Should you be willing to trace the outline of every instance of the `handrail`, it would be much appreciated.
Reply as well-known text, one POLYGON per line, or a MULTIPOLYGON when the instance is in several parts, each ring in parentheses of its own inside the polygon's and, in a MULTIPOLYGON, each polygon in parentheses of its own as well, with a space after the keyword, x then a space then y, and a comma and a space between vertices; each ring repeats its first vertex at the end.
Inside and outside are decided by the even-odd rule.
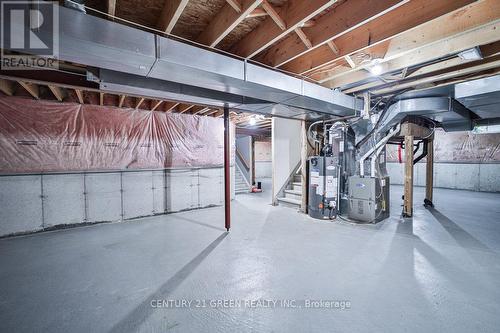
POLYGON ((251 186, 248 179, 246 177, 243 173, 238 163, 235 163, 235 166, 239 171, 242 175, 243 177, 243 179, 247 185, 250 190, 251 186))
POLYGON ((277 201, 277 198, 284 194, 284 191, 290 182, 293 178, 301 169, 301 160, 299 160, 299 161, 290 174, 280 189, 273 198, 273 205, 276 205, 277 201))
POLYGON ((247 170, 250 170, 250 166, 249 164, 241 154, 238 150, 237 148, 236 151, 235 149, 236 153, 236 154, 238 157, 240 159, 247 170))

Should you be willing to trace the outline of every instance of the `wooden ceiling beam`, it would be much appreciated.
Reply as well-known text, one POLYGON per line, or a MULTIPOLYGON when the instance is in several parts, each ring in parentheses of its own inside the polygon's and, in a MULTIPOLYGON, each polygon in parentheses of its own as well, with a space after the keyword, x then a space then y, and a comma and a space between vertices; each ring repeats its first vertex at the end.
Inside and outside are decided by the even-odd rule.
POLYGON ((58 101, 61 102, 64 100, 65 96, 65 92, 63 88, 56 86, 52 85, 48 85, 48 87, 49 89, 58 101))
POLYGON ((221 110, 215 109, 211 110, 211 111, 206 113, 206 114, 203 115, 205 116, 210 116, 215 114, 221 110))
POLYGON ((154 111, 164 102, 161 100, 157 101, 156 102, 151 109, 151 111, 154 111))
MULTIPOLYGON (((329 64, 346 55, 358 52, 364 49, 392 38, 402 33, 443 15, 468 5, 475 0, 443 0, 439 1, 431 0, 412 0, 362 25, 358 26, 334 39, 334 41, 339 50, 339 54, 335 55, 329 46, 325 44, 312 49, 304 53, 299 52, 298 56, 289 61, 292 56, 288 50, 286 55, 278 58, 278 54, 271 54, 274 51, 266 52, 267 61, 272 60, 273 64, 283 63, 283 61, 288 61, 279 68, 295 73, 304 74, 312 71, 322 66, 329 64)), ((317 24, 311 30, 316 29, 321 25, 317 24)), ((319 44, 314 39, 313 45, 319 44)), ((349 4, 352 2, 347 2, 344 4, 349 4)))
POLYGON ((500 52, 500 41, 498 41, 496 42, 487 44, 480 47, 481 53, 484 57, 487 57, 499 54, 500 52))
POLYGON ((115 16, 116 10, 116 0, 108 0, 107 3, 107 10, 109 15, 115 16))
POLYGON ((260 8, 255 8, 247 17, 247 18, 258 17, 266 16, 268 15, 266 11, 264 9, 260 8))
POLYGON ((312 27, 316 25, 316 21, 314 20, 310 20, 308 21, 307 21, 303 23, 302 23, 300 27, 303 28, 307 28, 312 27))
POLYGON ((180 103, 176 102, 165 102, 165 104, 164 108, 165 112, 170 112, 174 110, 180 103))
POLYGON ((216 46, 225 37, 242 21, 255 9, 261 4, 262 0, 242 0, 242 8, 241 12, 236 12, 230 4, 226 3, 204 31, 198 36, 197 41, 202 44, 212 47, 216 46))
POLYGON ((286 28, 286 24, 284 20, 282 19, 280 15, 274 8, 267 0, 262 0, 262 4, 261 5, 264 10, 270 17, 278 26, 281 30, 285 30, 286 28))
POLYGON ((84 104, 83 91, 79 89, 74 89, 75 94, 77 97, 78 101, 80 104, 84 104))
POLYGON ((123 106, 125 99, 126 96, 124 95, 120 95, 119 99, 119 103, 118 107, 121 108, 123 106))
POLYGON ((163 31, 170 34, 174 27, 185 8, 189 0, 165 0, 164 5, 157 24, 159 30, 163 31))
POLYGON ((310 40, 301 28, 297 28, 296 27, 295 32, 300 39, 308 49, 312 48, 312 44, 310 40))
MULTIPOLYGON (((446 69, 442 71, 420 79, 414 80, 410 80, 406 82, 399 82, 393 85, 379 89, 374 89, 372 94, 381 95, 404 89, 420 86, 427 84, 433 84, 438 81, 448 80, 457 77, 468 75, 473 75, 476 73, 482 72, 486 70, 497 69, 500 67, 500 56, 496 56, 489 59, 482 60, 475 62, 477 64, 472 66, 468 65, 462 65, 454 67, 450 69, 446 69)), ((472 81, 473 77, 470 78, 472 81)))
POLYGON ((328 13, 322 16, 316 20, 314 26, 307 28, 308 35, 311 36, 311 47, 300 43, 301 36, 290 35, 279 42, 263 54, 257 57, 256 60, 274 67, 280 66, 293 59, 307 52, 309 49, 316 48, 348 32, 356 27, 360 26, 397 7, 408 1, 405 0, 386 0, 382 1, 366 0, 352 0, 340 4, 328 13))
POLYGON ((241 13, 242 10, 242 6, 239 0, 226 0, 226 1, 237 13, 241 13))
POLYGON ((181 114, 186 112, 193 108, 196 105, 185 104, 181 104, 178 109, 178 113, 182 113, 181 114))
MULTIPOLYGON (((485 66, 476 68, 476 71, 481 71, 490 69, 491 63, 499 60, 499 54, 485 59, 474 61, 465 61, 457 57, 459 56, 423 67, 413 71, 409 74, 397 82, 407 82, 432 76, 439 75, 458 70, 464 71, 469 67, 479 66, 480 65, 485 66)), ((371 82, 354 87, 344 91, 347 93, 354 93, 360 91, 372 90, 378 87, 387 85, 387 83, 383 81, 374 81, 376 82, 371 82)))
POLYGON ((38 99, 40 98, 39 90, 39 86, 36 84, 22 81, 18 81, 18 82, 33 98, 38 99))
POLYGON ((139 109, 140 107, 143 103, 145 99, 146 98, 141 97, 137 99, 137 103, 136 104, 135 109, 139 109))
POLYGON ((348 55, 347 54, 344 58, 351 68, 356 68, 356 64, 352 58, 348 55))
POLYGON ((331 40, 327 42, 327 46, 331 49, 334 54, 337 55, 340 53, 339 49, 336 44, 335 44, 333 40, 331 40))
POLYGON ((208 111, 211 109, 208 107, 201 107, 201 109, 193 112, 192 114, 195 115, 200 115, 200 114, 208 111))
MULTIPOLYGON (((490 0, 486 0, 476 4, 470 5, 463 10, 458 10, 459 15, 455 12, 450 13, 397 36, 389 42, 381 65, 384 73, 392 72, 417 65, 428 61, 448 56, 473 47, 492 43, 500 39, 498 35, 499 24, 495 22, 500 19, 500 3, 490 0), (434 29, 439 25, 441 29, 434 29)), ((348 70, 344 72, 326 71, 311 75, 312 78, 333 88, 339 87, 357 82, 371 77, 371 73, 354 74, 348 70)), ((361 69, 367 69, 370 64, 357 67, 361 69)), ((366 53, 377 46, 365 50, 366 53)))
POLYGON ((52 93, 56 98, 59 102, 62 102, 64 98, 65 94, 62 88, 52 85, 48 85, 48 87, 52 93))
POLYGON ((251 58, 253 57, 288 34, 294 31, 295 28, 299 27, 304 23, 308 21, 335 3, 338 0, 310 0, 306 1, 300 0, 290 0, 277 12, 285 23, 287 29, 283 30, 277 26, 271 17, 266 18, 258 27, 249 33, 231 48, 231 52, 246 58, 251 58))
POLYGON ((14 93, 14 86, 13 82, 4 79, 0 79, 0 90, 5 94, 9 96, 12 96, 14 93))

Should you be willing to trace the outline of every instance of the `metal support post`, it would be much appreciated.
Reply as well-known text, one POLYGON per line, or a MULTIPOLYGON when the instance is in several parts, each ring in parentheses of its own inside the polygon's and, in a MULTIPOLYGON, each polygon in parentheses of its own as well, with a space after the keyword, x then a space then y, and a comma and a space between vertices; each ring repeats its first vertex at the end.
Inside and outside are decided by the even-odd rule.
POLYGON ((228 232, 231 225, 230 203, 231 197, 230 161, 230 134, 229 111, 229 107, 224 105, 224 178, 225 200, 225 227, 228 232))
POLYGON ((434 207, 433 200, 433 170, 434 158, 433 137, 427 141, 427 152, 426 175, 426 195, 424 201, 424 205, 427 206, 434 207))

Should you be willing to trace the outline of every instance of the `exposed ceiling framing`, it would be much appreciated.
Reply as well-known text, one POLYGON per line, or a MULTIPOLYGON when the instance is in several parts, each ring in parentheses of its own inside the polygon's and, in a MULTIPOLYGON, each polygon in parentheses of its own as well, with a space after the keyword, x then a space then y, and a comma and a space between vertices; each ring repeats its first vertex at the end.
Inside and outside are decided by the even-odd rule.
MULTIPOLYGON (((390 95, 402 90, 412 90, 493 75, 498 72, 500 65, 497 58, 500 52, 500 1, 496 0, 243 0, 147 0, 147 6, 138 6, 134 0, 86 0, 89 15, 102 15, 90 9, 106 13, 108 19, 118 22, 123 19, 136 24, 138 29, 147 27, 186 39, 288 72, 307 77, 329 88, 337 88, 350 95, 369 92, 373 95, 390 95), (477 47, 483 56, 479 59, 465 60, 458 56, 461 51, 477 47), (376 64, 380 66, 377 76, 371 70, 376 64)), ((192 114, 200 116, 222 117, 221 110, 198 105, 184 104, 180 101, 152 100, 143 96, 126 96, 98 90, 77 82, 72 85, 61 84, 55 76, 34 82, 19 74, 14 81, 5 78, 0 81, 0 91, 7 95, 23 94, 32 98, 103 105, 192 114)))
MULTIPOLYGON (((407 77, 401 74, 409 72, 410 77, 418 77, 424 71, 432 82, 433 72, 437 81, 448 68, 448 75, 459 75, 452 68, 459 65, 468 66, 466 61, 457 60, 457 53, 472 47, 485 47, 500 40, 497 24, 500 19, 500 1, 493 0, 286 0, 148 0, 149 6, 137 6, 133 0, 107 0, 107 8, 100 2, 88 0, 87 5, 124 19, 154 28, 212 47, 219 48, 244 58, 253 60, 278 69, 308 77, 329 88, 340 88, 349 93, 372 90, 391 82, 403 80, 411 87, 407 77), (375 77, 367 70, 375 62, 383 64, 383 71, 379 77, 375 77)), ((471 63, 470 76, 484 75, 484 71, 471 63)))
MULTIPOLYGON (((10 96, 18 96, 62 102, 85 104, 112 107, 147 110, 153 111, 189 114, 198 116, 219 117, 223 115, 223 111, 217 108, 199 105, 185 104, 173 101, 152 99, 147 97, 139 96, 117 95, 114 93, 100 91, 96 89, 90 89, 83 87, 73 87, 56 85, 46 82, 0 76, 0 91, 4 94, 10 96)), ((257 116, 247 113, 238 113, 231 110, 230 119, 240 127, 249 128, 269 128, 265 125, 271 124, 271 118, 257 117, 259 118, 255 125, 248 124, 249 119, 257 116)))

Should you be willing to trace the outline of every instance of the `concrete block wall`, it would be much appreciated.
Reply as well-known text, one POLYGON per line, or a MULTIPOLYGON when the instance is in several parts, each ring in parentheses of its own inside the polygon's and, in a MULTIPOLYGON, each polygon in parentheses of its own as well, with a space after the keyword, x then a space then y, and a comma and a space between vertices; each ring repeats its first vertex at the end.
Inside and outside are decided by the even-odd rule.
MULTIPOLYGON (((500 164, 490 164, 444 163, 434 163, 434 186, 442 188, 459 189, 489 192, 500 192, 500 164)), ((389 162, 387 164, 387 170, 390 177, 391 184, 397 184, 402 185, 404 182, 404 164, 389 162)), ((414 186, 425 186, 426 168, 425 163, 417 163, 414 167, 414 186)))
MULTIPOLYGON (((19 175, 8 175, 0 176, 0 236, 38 231, 57 226, 65 225, 125 220, 140 217, 220 205, 224 204, 224 176, 222 167, 212 168, 176 169, 109 172, 96 172, 57 174, 19 175)), ((234 198, 234 188, 232 188, 232 198, 234 198)), ((234 178, 234 166, 231 171, 234 178)))

